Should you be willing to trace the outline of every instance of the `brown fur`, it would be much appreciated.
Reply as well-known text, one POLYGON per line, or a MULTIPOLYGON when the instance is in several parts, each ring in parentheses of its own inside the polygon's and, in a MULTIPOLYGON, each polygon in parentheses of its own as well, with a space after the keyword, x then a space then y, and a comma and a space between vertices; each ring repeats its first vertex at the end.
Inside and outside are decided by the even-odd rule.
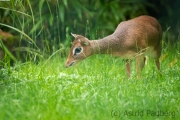
POLYGON ((144 66, 145 60, 145 55, 147 54, 154 58, 158 70, 160 70, 160 67, 159 58, 161 54, 161 46, 162 32, 161 27, 157 20, 155 18, 148 16, 144 15, 127 21, 121 22, 117 27, 113 34, 99 40, 89 40, 86 38, 80 35, 72 34, 75 38, 75 39, 72 46, 65 66, 68 67, 72 65, 75 63, 80 61, 94 54, 110 54, 116 56, 118 56, 124 59, 127 59, 126 65, 127 73, 128 77, 130 77, 130 64, 129 59, 136 58, 136 67, 138 75, 140 76, 140 72, 144 66), (73 49, 77 47, 82 47, 83 51, 77 56, 73 56, 73 49))
MULTIPOLYGON (((4 45, 5 46, 6 46, 9 51, 12 52, 15 45, 19 43, 17 41, 13 35, 7 32, 4 32, 0 30, 0 39, 4 45)), ((0 59, 1 61, 4 57, 5 53, 3 49, 4 48, 0 48, 0 59)))

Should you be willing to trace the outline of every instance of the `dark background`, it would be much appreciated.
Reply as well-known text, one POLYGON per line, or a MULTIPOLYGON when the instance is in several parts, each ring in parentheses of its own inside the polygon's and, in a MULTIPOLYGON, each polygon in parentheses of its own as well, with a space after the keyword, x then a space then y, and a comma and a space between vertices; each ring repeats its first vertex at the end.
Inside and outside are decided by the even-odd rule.
MULTIPOLYGON (((12 0, 9 2, 0 2, 0 23, 6 24, 25 32, 28 35, 36 42, 39 48, 48 50, 49 53, 60 48, 64 46, 69 46, 69 43, 74 39, 70 36, 70 32, 83 35, 91 39, 96 39, 101 38, 109 34, 113 33, 117 25, 122 21, 130 19, 144 14, 152 16, 158 19, 158 20, 162 26, 164 32, 168 33, 164 39, 165 42, 169 42, 173 44, 178 42, 180 33, 180 0, 116 0, 58 0, 28 0, 20 1, 12 0)), ((11 33, 16 36, 23 36, 18 32, 8 27, 0 25, 0 29, 11 33)), ((22 38, 22 39, 26 41, 26 38, 22 38)))

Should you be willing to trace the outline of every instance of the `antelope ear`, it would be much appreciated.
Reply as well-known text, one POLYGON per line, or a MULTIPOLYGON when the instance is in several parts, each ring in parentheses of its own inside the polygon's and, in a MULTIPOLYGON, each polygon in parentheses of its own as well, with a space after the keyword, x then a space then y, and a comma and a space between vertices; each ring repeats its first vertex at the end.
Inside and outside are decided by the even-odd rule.
POLYGON ((79 42, 83 45, 89 45, 89 42, 87 41, 78 39, 79 42))
POLYGON ((77 38, 79 35, 71 33, 71 35, 75 38, 77 38))
POLYGON ((84 45, 89 46, 91 44, 87 41, 81 43, 84 45))
POLYGON ((89 46, 90 44, 88 39, 86 38, 81 40, 79 39, 81 41, 82 45, 84 45, 89 46))

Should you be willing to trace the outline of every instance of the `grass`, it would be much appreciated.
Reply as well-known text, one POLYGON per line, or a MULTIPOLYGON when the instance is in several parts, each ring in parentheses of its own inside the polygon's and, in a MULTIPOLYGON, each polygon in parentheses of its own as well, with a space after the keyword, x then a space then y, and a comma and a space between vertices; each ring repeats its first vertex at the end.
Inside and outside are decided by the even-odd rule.
POLYGON ((156 119, 161 120, 176 119, 176 120, 180 119, 180 72, 179 49, 175 49, 170 52, 168 46, 163 52, 161 58, 162 78, 157 73, 156 67, 153 62, 149 60, 142 73, 142 79, 140 80, 136 79, 134 72, 136 68, 133 68, 132 77, 128 80, 126 76, 124 62, 120 59, 111 57, 104 55, 95 55, 85 60, 73 67, 66 69, 64 66, 65 58, 60 58, 57 54, 47 61, 42 61, 38 64, 34 64, 30 62, 16 64, 14 67, 7 67, 0 70, 0 120, 33 120, 31 119, 39 120, 71 120, 69 119, 78 120, 91 120, 128 119, 145 119, 149 120, 156 119))

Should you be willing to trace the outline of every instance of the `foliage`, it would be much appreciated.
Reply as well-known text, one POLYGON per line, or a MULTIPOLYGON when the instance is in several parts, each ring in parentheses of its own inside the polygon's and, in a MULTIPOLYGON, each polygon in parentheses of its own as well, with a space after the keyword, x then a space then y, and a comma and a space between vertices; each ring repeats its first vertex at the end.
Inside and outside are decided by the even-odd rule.
MULTIPOLYGON (((157 1, 139 0, 130 0, 126 1, 122 0, 74 0, 73 2, 69 0, 42 0, 34 1, 28 0, 24 1, 18 0, 12 0, 9 2, 0 2, 0 11, 1 9, 0 18, 0 23, 6 24, 14 27, 23 32, 16 31, 13 29, 6 26, 1 25, 1 29, 6 31, 10 31, 16 35, 22 36, 22 32, 26 34, 35 41, 38 47, 45 50, 44 53, 49 53, 51 50, 51 53, 60 48, 63 48, 63 43, 66 47, 70 43, 71 37, 69 36, 70 32, 84 35, 90 39, 94 39, 101 38, 113 32, 117 25, 122 21, 133 18, 140 15, 145 14, 153 14, 157 17, 161 15, 160 21, 163 25, 165 31, 172 23, 172 21, 170 22, 171 24, 164 24, 164 18, 163 14, 160 14, 162 8, 166 10, 168 18, 175 14, 173 14, 173 7, 166 4, 170 2, 168 0, 164 1, 162 0, 158 2, 157 1), (159 10, 157 5, 162 6, 159 10), (157 15, 156 13, 150 11, 156 11, 157 15), (164 27, 166 25, 167 27, 164 27)), ((178 31, 178 27, 174 28, 174 24, 170 30, 175 29, 178 31)), ((176 13, 180 10, 176 9, 176 13)))
MULTIPOLYGON (((63 1, 55 0, 49 0, 29 1, 31 0, 24 1, 16 0, 12 0, 9 2, 1 2, 0 5, 1 13, 1 17, 0 22, 14 27, 20 30, 25 33, 33 39, 37 44, 41 48, 46 48, 50 50, 60 48, 60 44, 62 44, 65 39, 69 41, 65 42, 66 45, 70 40, 69 36, 70 32, 81 34, 94 39, 95 38, 103 37, 108 34, 113 32, 113 31, 120 21, 125 20, 128 18, 132 18, 142 14, 146 14, 146 11, 141 0, 133 1, 127 1, 115 0, 111 1, 93 0, 76 0, 72 2, 67 0, 61 0, 63 1), (95 35, 90 36, 92 32, 95 35), (133 6, 134 3, 137 6, 133 6)), ((7 31, 7 26, 1 26, 1 29, 7 31)), ((18 34, 19 31, 15 32, 11 30, 13 34, 18 34)))

